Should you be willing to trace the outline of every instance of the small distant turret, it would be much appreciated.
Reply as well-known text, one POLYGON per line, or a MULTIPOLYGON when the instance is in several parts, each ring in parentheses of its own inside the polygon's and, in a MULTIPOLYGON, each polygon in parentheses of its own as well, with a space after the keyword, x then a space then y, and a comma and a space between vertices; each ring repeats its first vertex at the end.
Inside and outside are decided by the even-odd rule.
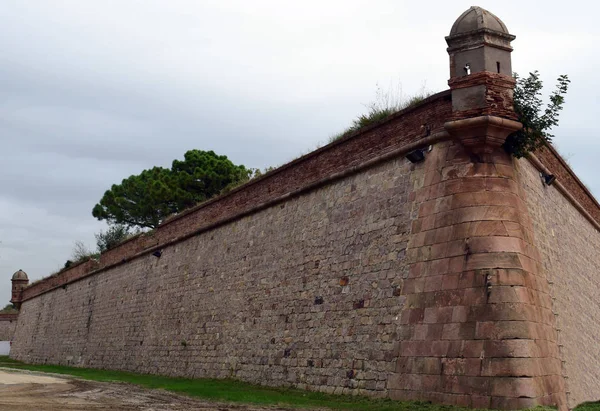
POLYGON ((22 290, 28 285, 29 281, 27 274, 23 270, 19 270, 14 273, 11 280, 12 284, 12 297, 10 301, 15 307, 16 309, 20 309, 21 304, 22 300, 22 290))

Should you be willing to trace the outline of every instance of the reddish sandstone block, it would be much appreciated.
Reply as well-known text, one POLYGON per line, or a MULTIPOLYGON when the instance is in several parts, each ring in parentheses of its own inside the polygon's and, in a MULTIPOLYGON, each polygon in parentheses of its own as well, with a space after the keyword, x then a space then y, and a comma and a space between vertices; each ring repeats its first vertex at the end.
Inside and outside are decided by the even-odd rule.
POLYGON ((429 215, 420 219, 417 221, 421 221, 420 227, 422 231, 433 230, 431 229, 437 228, 436 224, 435 224, 437 217, 437 215, 429 215))
POLYGON ((444 358, 441 360, 442 368, 442 375, 479 376, 481 371, 481 359, 477 358, 444 358))
POLYGON ((425 391, 439 391, 441 384, 441 375, 422 374, 420 375, 421 379, 420 384, 421 382, 421 389, 425 391))
POLYGON ((455 224, 472 221, 507 221, 520 222, 521 214, 518 209, 511 207, 490 205, 492 206, 481 206, 466 207, 452 211, 456 214, 455 224))
POLYGON ((541 317, 539 313, 540 308, 522 303, 499 303, 497 304, 489 304, 474 306, 471 307, 470 314, 470 318, 476 321, 524 321, 539 322, 541 317))
POLYGON ((529 339, 515 339, 513 340, 491 340, 485 341, 484 349, 486 357, 512 357, 516 358, 520 357, 527 358, 532 358, 543 357, 543 354, 548 354, 551 352, 543 350, 542 343, 545 347, 548 343, 547 342, 537 341, 529 339))
MULTIPOLYGON (((474 271, 463 271, 463 272, 459 274, 459 279, 458 288, 472 288, 476 286, 476 282, 475 278, 476 276, 476 272, 474 271)), ((481 283, 482 287, 485 283, 485 281, 481 283)), ((465 266, 466 264, 466 259, 465 261, 465 266)))
MULTIPOLYGON (((484 163, 465 163, 467 164, 450 165, 446 167, 442 168, 442 176, 441 180, 444 181, 456 179, 461 179, 473 177, 496 177, 502 174, 498 172, 494 164, 484 163)), ((508 175, 511 171, 504 169, 508 166, 503 166, 502 175, 504 177, 508 175)))
POLYGON ((400 356, 405 357, 412 357, 417 356, 418 351, 420 343, 422 342, 416 341, 402 341, 400 344, 400 356))
POLYGON ((466 179, 457 179, 445 181, 443 184, 439 184, 443 187, 443 195, 447 196, 460 193, 485 191, 486 187, 486 182, 484 178, 476 179, 466 179))
POLYGON ((430 346, 431 350, 431 356, 439 357, 454 356, 450 354, 454 354, 451 349, 451 341, 432 341, 430 346))
POLYGON ((496 397, 491 397, 491 401, 490 406, 493 409, 514 410, 528 408, 533 408, 540 404, 539 399, 533 398, 518 398, 496 397))
POLYGON ((434 243, 442 243, 450 241, 452 235, 453 227, 442 227, 444 228, 440 228, 433 231, 435 235, 434 238, 434 243))
POLYGON ((563 377, 557 373, 553 375, 547 375, 539 378, 542 382, 543 388, 546 393, 561 393, 565 391, 565 381, 563 377))
POLYGON ((428 329, 428 325, 426 324, 415 324, 414 326, 412 339, 415 340, 426 340, 427 338, 428 329))
POLYGON ((439 196, 435 201, 435 208, 434 212, 439 213, 451 210, 452 208, 452 203, 453 199, 452 196, 439 196))
POLYGON ((425 290, 424 284, 425 286, 425 278, 409 278, 404 280, 401 291, 402 295, 417 293, 421 293, 425 290))
POLYGON ((471 396, 466 394, 443 394, 443 403, 444 403, 461 407, 469 407, 471 403, 471 396))
POLYGON ((423 276, 426 271, 427 264, 424 262, 417 262, 415 263, 410 265, 409 270, 409 278, 414 278, 423 276))
POLYGON ((425 308, 424 314, 424 318, 423 322, 426 323, 436 323, 437 321, 437 307, 427 307, 429 308, 425 308))
POLYGON ((508 192, 513 193, 517 195, 522 198, 519 192, 519 185, 513 180, 504 178, 496 177, 488 177, 484 179, 485 181, 485 191, 493 191, 508 192))
MULTIPOLYGON (((431 306, 430 301, 432 301, 434 293, 430 292, 426 292, 418 294, 411 294, 406 296, 405 305, 411 309, 423 309, 429 306, 431 306)), ((413 324, 417 322, 421 322, 421 320, 409 319, 409 321, 416 321, 411 323, 413 324)))
POLYGON ((464 265, 464 257, 454 257, 452 258, 447 258, 439 259, 431 261, 427 267, 422 270, 427 273, 423 275, 441 275, 451 273, 459 273, 463 271, 464 265))
POLYGON ((517 286, 522 286, 528 288, 534 288, 535 276, 534 274, 525 271, 521 269, 497 269, 495 270, 490 270, 491 275, 490 278, 490 284, 496 286, 500 285, 517 286))
POLYGON ((430 186, 439 183, 441 180, 441 171, 437 169, 432 169, 434 170, 430 170, 426 171, 424 181, 424 186, 430 186))
POLYGON ((462 214, 462 209, 459 210, 455 210, 443 212, 430 216, 424 218, 432 219, 427 222, 433 228, 440 228, 453 225, 459 222, 458 220, 462 214))
POLYGON ((422 323, 424 316, 424 308, 416 308, 408 310, 409 312, 408 322, 409 324, 413 324, 422 323))
POLYGON ((472 340, 475 336, 475 330, 476 326, 475 323, 452 323, 448 324, 444 324, 442 336, 442 339, 447 340, 472 340))
POLYGON ((462 357, 471 358, 481 358, 485 355, 487 355, 487 353, 484 349, 485 342, 482 340, 465 340, 461 342, 461 346, 459 355, 462 357))
POLYGON ((529 289, 524 287, 514 286, 511 285, 507 286, 493 286, 493 284, 490 288, 490 293, 488 303, 492 304, 501 303, 518 303, 531 304, 532 300, 529 289))
POLYGON ((443 328, 443 324, 430 324, 428 328, 428 332, 426 338, 427 340, 432 341, 436 341, 441 339, 442 338, 443 328))
POLYGON ((539 358, 485 358, 482 363, 481 374, 483 376, 508 377, 534 377, 544 375, 542 366, 539 358))
POLYGON ((483 396, 487 396, 491 394, 491 379, 488 377, 444 375, 442 378, 442 387, 445 392, 459 394, 466 394, 483 396))
POLYGON ((508 236, 508 232, 502 221, 474 221, 470 222, 462 223, 454 225, 451 239, 455 240, 475 237, 496 236, 508 236))
POLYGON ((403 357, 397 361, 396 372, 406 374, 424 374, 441 375, 441 359, 434 357, 403 357))
POLYGON ((397 401, 418 401, 423 399, 424 393, 417 391, 413 391, 404 389, 400 389, 390 388, 391 387, 402 387, 402 385, 396 385, 398 384, 396 380, 392 380, 392 377, 390 377, 390 382, 388 382, 388 386, 390 398, 397 401))
POLYGON ((491 396, 487 396, 471 395, 471 407, 477 409, 486 409, 491 407, 491 396))
POLYGON ((418 233, 425 230, 422 230, 422 220, 420 219, 416 219, 412 221, 411 226, 411 233, 414 234, 418 233))
POLYGON ((453 307, 429 307, 425 308, 424 323, 446 323, 451 322, 453 310, 453 307))
POLYGON ((407 249, 416 248, 427 244, 426 239, 429 232, 418 232, 420 233, 415 233, 411 235, 408 241, 407 248, 407 249))
POLYGON ((497 176, 502 177, 513 179, 515 178, 515 173, 514 166, 512 165, 508 165, 496 164, 495 166, 495 170, 497 174, 497 176))
POLYGON ((467 288, 463 290, 462 298, 459 305, 470 306, 474 306, 478 305, 485 304, 487 299, 487 292, 486 288, 482 287, 477 287, 475 288, 467 288))
POLYGON ((436 213, 436 205, 437 201, 438 200, 434 199, 433 200, 429 200, 424 202, 419 205, 418 217, 425 217, 436 213))
POLYGON ((454 273, 450 274, 447 274, 443 276, 442 283, 442 289, 445 290, 455 289, 459 287, 460 274, 458 273, 454 273))
POLYGON ((554 343, 549 341, 541 340, 536 341, 536 345, 539 350, 539 357, 556 358, 560 358, 558 346, 554 343))
POLYGON ((524 255, 518 254, 517 254, 520 262, 521 268, 526 271, 533 273, 540 273, 544 272, 543 268, 534 260, 524 255))
POLYGON ((519 269, 524 268, 522 264, 521 255, 514 253, 484 253, 482 254, 474 254, 470 256, 467 262, 467 270, 491 269, 498 268, 514 268, 519 269))
POLYGON ((407 374, 393 373, 388 377, 387 387, 391 390, 390 395, 392 397, 394 391, 400 390, 404 390, 406 388, 407 374))
POLYGON ((448 273, 457 273, 464 272, 466 269, 467 263, 466 265, 467 261, 463 256, 458 256, 460 257, 453 257, 449 259, 448 268, 448 273))
POLYGON ((460 289, 456 289, 454 290, 448 290, 438 291, 433 293, 432 305, 438 307, 444 307, 460 305, 464 298, 464 291, 460 289))
MULTIPOLYGON (((516 221, 504 221, 503 223, 506 229, 511 237, 520 237, 524 235, 524 231, 526 231, 522 225, 520 220, 516 221)), ((531 243, 528 239, 524 238, 524 240, 531 243)), ((534 237, 530 237, 528 238, 532 238, 534 237)))
MULTIPOLYGON (((557 358, 544 358, 539 360, 541 375, 546 376, 558 376, 562 375, 562 361, 557 358)), ((552 387, 548 392, 557 392, 556 387, 552 387)))
POLYGON ((455 240, 446 243, 445 255, 442 257, 450 257, 463 256, 469 252, 468 240, 455 240))
POLYGON ((450 209, 455 209, 476 206, 493 206, 514 207, 516 208, 520 206, 521 200, 518 196, 512 193, 500 192, 473 192, 469 193, 460 193, 452 195, 452 200, 450 205, 450 209))
POLYGON ((462 145, 456 145, 448 147, 447 151, 446 160, 446 164, 460 164, 469 163, 472 161, 469 155, 466 151, 462 145))
POLYGON ((517 377, 513 378, 507 377, 502 378, 493 378, 491 384, 491 395, 501 397, 515 397, 536 398, 544 395, 543 380, 537 377, 517 377))
POLYGON ((481 237, 471 238, 469 242, 469 249, 472 254, 482 253, 503 252, 511 252, 525 254, 527 252, 525 243, 519 238, 495 236, 489 236, 485 237, 481 237))
POLYGON ((534 327, 534 324, 528 321, 489 321, 485 322, 478 322, 476 326, 475 338, 480 339, 486 339, 497 340, 517 338, 528 339, 536 339, 538 336, 534 327))
POLYGON ((443 277, 445 276, 439 275, 437 276, 429 276, 425 278, 424 291, 427 292, 440 290, 442 289, 442 285, 443 277))

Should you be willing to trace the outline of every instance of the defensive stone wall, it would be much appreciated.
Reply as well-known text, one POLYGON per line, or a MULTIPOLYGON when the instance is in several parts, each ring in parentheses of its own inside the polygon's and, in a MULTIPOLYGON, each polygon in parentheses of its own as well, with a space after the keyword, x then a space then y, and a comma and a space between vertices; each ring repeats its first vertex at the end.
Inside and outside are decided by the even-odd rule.
MULTIPOLYGON (((400 321, 405 299, 401 292, 403 280, 409 275, 405 255, 412 219, 416 218, 409 196, 420 182, 415 180, 415 167, 403 155, 418 146, 450 137, 439 131, 450 108, 449 93, 442 93, 391 121, 307 156, 288 171, 294 177, 277 184, 282 170, 220 200, 225 202, 237 196, 248 199, 220 223, 202 218, 211 205, 202 207, 157 229, 153 237, 159 239, 160 257, 147 252, 114 265, 107 264, 87 273, 85 263, 25 289, 16 341, 11 356, 28 362, 65 364, 194 377, 230 377, 272 385, 290 385, 340 393, 358 392, 386 396, 388 376, 396 367, 400 321), (262 190, 284 198, 263 207, 262 190), (323 182, 307 178, 328 169, 330 174, 319 176, 323 182), (174 223, 184 231, 169 238, 174 223), (193 233, 198 220, 209 227, 193 233), (342 166, 334 168, 336 158, 342 166)), ((117 249, 108 252, 108 262, 125 251, 117 249)))
MULTIPOLYGON (((541 260, 547 276, 549 290, 553 300, 553 309, 556 320, 558 346, 562 363, 562 373, 565 377, 568 405, 572 407, 584 401, 597 401, 600 397, 600 347, 597 342, 600 331, 600 306, 598 302, 598 291, 600 287, 600 235, 597 222, 586 217, 573 203, 574 197, 583 198, 579 184, 573 177, 558 179, 558 183, 548 187, 541 181, 540 170, 525 160, 518 163, 519 176, 526 194, 527 206, 534 222, 534 236, 541 255, 541 260)), ((567 177, 566 168, 558 166, 561 158, 555 157, 553 162, 547 162, 553 167, 550 171, 567 177)), ((543 159, 551 158, 552 153, 548 149, 539 156, 543 159)), ((591 203, 594 198, 587 198, 586 202, 591 203)), ((597 215, 597 211, 590 208, 597 215)))
POLYGON ((17 323, 18 316, 15 314, 0 314, 0 341, 12 341, 15 331, 17 323))
POLYGON ((388 121, 367 128, 319 149, 285 165, 219 198, 208 201, 161 224, 160 228, 134 238, 102 254, 99 261, 92 260, 70 268, 58 274, 32 284, 23 291, 21 299, 26 300, 73 281, 127 262, 139 256, 146 255, 239 218, 273 206, 303 193, 325 185, 387 159, 403 155, 417 147, 426 145, 430 136, 443 131, 444 120, 452 113, 450 93, 446 91, 430 97, 421 104, 397 113, 388 121))

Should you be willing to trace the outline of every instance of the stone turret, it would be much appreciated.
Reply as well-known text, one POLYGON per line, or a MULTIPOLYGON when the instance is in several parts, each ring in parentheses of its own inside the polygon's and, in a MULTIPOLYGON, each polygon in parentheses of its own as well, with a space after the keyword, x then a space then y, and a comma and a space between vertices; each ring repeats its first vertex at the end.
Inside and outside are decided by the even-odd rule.
POLYGON ((27 274, 21 269, 14 273, 11 280, 12 284, 12 297, 10 301, 16 307, 14 308, 20 309, 22 298, 22 290, 28 285, 29 281, 27 274))
POLYGON ((515 39, 514 35, 509 34, 505 24, 493 14, 479 7, 471 7, 456 20, 450 32, 446 39, 450 56, 450 70, 451 78, 459 78, 485 71, 512 77, 511 59, 510 54, 512 52, 511 41, 515 39))
POLYGON ((452 91, 452 104, 453 112, 452 119, 462 121, 450 121, 445 128, 470 151, 478 155, 490 153, 503 144, 509 134, 521 128, 521 124, 515 121, 517 117, 514 111, 513 96, 515 81, 512 76, 511 57, 511 42, 516 37, 508 33, 506 26, 498 17, 479 7, 471 7, 456 20, 446 40, 450 59, 450 76, 449 85, 452 91))

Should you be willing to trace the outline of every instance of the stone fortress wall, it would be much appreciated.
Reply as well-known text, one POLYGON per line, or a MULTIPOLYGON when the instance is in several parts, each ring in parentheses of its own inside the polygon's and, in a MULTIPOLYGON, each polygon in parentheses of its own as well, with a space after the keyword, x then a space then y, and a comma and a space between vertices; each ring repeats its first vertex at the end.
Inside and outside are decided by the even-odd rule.
MULTIPOLYGON (((534 236, 541 255, 541 261, 547 276, 555 316, 558 346, 569 406, 574 406, 585 401, 597 401, 600 397, 600 347, 597 342, 600 329, 600 304, 597 299, 600 282, 600 224, 571 196, 581 194, 585 189, 572 175, 570 179, 560 179, 551 186, 540 184, 540 174, 530 161, 519 161, 518 171, 525 195, 527 208, 533 220, 534 236)), ((561 159, 547 150, 540 154, 555 160, 547 163, 564 172, 565 168, 558 168, 561 159)), ((588 197, 589 202, 594 197, 588 197)))
POLYGON ((12 341, 16 328, 18 316, 17 314, 0 314, 0 341, 12 341))
POLYGON ((416 399, 484 408, 514 409, 552 403, 562 408, 600 397, 598 353, 589 347, 599 328, 593 294, 600 282, 596 275, 600 207, 552 148, 523 160, 512 159, 500 146, 508 134, 519 127, 512 109, 511 36, 498 18, 481 8, 472 8, 459 17, 447 39, 451 60, 451 89, 307 155, 240 188, 165 222, 155 232, 137 237, 93 260, 16 291, 13 300, 21 307, 11 357, 28 362, 64 364, 193 377, 228 377, 275 386, 287 385, 333 393, 356 393, 396 399, 416 399), (552 188, 544 185, 539 171, 558 176, 552 188), (410 162, 410 154, 425 153, 423 161, 410 162), (473 72, 461 74, 465 59, 473 72))

